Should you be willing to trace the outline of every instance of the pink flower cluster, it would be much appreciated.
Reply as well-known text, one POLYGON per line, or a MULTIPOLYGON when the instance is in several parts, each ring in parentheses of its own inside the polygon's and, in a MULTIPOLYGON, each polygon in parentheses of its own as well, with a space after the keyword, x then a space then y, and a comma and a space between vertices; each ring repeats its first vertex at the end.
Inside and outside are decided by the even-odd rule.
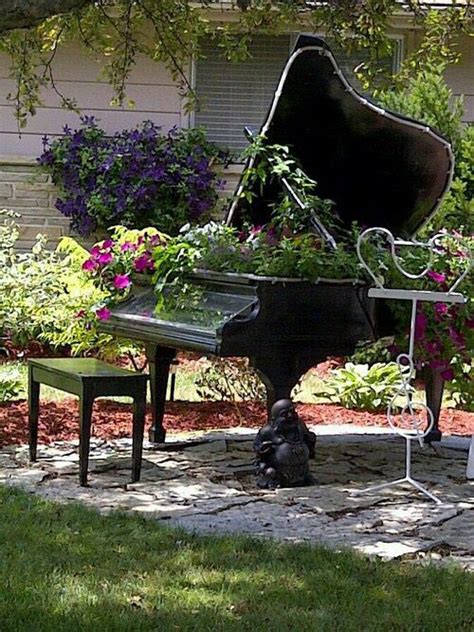
POLYGON ((92 248, 88 259, 82 264, 82 269, 96 280, 98 286, 111 295, 106 304, 94 310, 95 316, 100 320, 108 320, 112 313, 107 305, 113 303, 115 295, 121 296, 128 291, 132 283, 130 276, 131 272, 144 273, 150 273, 154 271, 154 263, 151 250, 162 243, 161 237, 155 234, 151 235, 144 233, 135 241, 126 241, 121 243, 112 239, 108 239, 92 248))

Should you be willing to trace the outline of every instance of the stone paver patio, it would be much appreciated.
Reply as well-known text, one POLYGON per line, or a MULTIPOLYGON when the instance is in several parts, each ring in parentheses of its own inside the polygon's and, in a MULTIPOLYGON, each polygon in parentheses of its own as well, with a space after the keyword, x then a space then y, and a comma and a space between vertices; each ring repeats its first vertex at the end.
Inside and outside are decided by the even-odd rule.
POLYGON ((50 446, 39 446, 39 461, 30 467, 26 446, 7 447, 0 451, 0 483, 17 486, 52 500, 62 502, 78 501, 103 512, 119 509, 134 512, 162 522, 202 533, 236 533, 323 544, 337 548, 347 546, 388 559, 396 558, 457 563, 474 571, 474 482, 465 478, 469 439, 450 436, 434 449, 428 446, 422 450, 414 443, 413 474, 444 502, 436 505, 413 490, 401 487, 354 497, 350 491, 401 477, 404 466, 404 442, 381 429, 357 428, 353 426, 312 427, 318 435, 316 458, 311 467, 318 484, 311 487, 267 491, 255 488, 252 443, 256 431, 241 429, 170 436, 165 449, 145 448, 141 483, 130 484, 131 441, 126 439, 108 442, 93 440, 90 462, 90 487, 81 489, 78 484, 77 442, 58 442, 50 446))

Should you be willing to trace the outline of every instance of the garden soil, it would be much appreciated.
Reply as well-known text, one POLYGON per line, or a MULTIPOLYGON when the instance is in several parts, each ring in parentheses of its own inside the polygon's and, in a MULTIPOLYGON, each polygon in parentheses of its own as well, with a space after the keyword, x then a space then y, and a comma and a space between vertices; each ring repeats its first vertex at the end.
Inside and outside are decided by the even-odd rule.
MULTIPOLYGON (((234 427, 241 426, 257 428, 263 424, 265 417, 265 410, 263 404, 251 403, 240 403, 237 408, 235 404, 224 402, 185 402, 177 401, 168 403, 165 418, 165 425, 168 431, 187 431, 234 427)), ((43 401, 40 408, 39 433, 39 442, 48 443, 58 440, 78 439, 78 407, 77 400, 67 399, 60 402, 43 401)), ((360 426, 387 426, 385 413, 374 414, 360 411, 349 410, 337 405, 305 404, 298 404, 297 409, 301 419, 308 424, 352 424, 360 426)), ((131 436, 131 405, 105 400, 99 400, 94 404, 93 427, 93 435, 98 438, 111 439, 131 436)), ((28 439, 28 424, 27 401, 21 400, 0 405, 0 447, 5 445, 26 443, 28 439)), ((474 433, 474 414, 452 409, 442 409, 440 427, 443 433, 466 435, 474 433)), ((151 413, 148 409, 147 424, 151 423, 151 413)))

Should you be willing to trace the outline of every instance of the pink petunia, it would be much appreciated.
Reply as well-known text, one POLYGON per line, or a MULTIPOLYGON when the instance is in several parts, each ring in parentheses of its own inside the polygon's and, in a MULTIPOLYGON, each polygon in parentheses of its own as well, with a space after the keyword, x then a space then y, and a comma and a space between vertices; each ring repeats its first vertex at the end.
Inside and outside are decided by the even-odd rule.
POLYGON ((99 246, 93 246, 90 251, 91 256, 93 257, 97 257, 101 254, 101 250, 99 246))
POLYGON ((114 241, 110 239, 107 240, 102 243, 102 249, 109 249, 113 248, 114 244, 114 241))
POLYGON ((456 346, 461 348, 465 346, 465 340, 462 334, 457 330, 453 327, 449 327, 449 334, 450 338, 452 341, 456 346))
POLYGON ((128 288, 131 284, 131 282, 128 274, 118 274, 114 277, 113 284, 116 289, 122 290, 128 288))
POLYGON ((127 241, 122 244, 120 248, 121 252, 134 251, 137 249, 137 246, 131 242, 129 242, 127 241))
POLYGON ((433 341, 428 341, 430 342, 425 342, 424 347, 425 351, 431 355, 433 355, 439 351, 439 345, 438 343, 433 341))
POLYGON ((135 259, 134 264, 134 269, 138 272, 144 272, 147 270, 154 270, 154 263, 151 257, 150 253, 146 252, 135 259))
POLYGON ((419 340, 424 338, 428 321, 428 320, 425 314, 421 312, 416 313, 415 328, 415 340, 419 340))
POLYGON ((102 308, 97 309, 95 313, 98 319, 101 320, 107 320, 109 319, 111 315, 111 311, 106 307, 102 307, 102 308))
POLYGON ((82 265, 82 270, 89 272, 93 271, 97 266, 98 264, 96 260, 92 258, 88 258, 82 265))
POLYGON ((444 303, 436 303, 435 302, 434 307, 436 314, 440 315, 444 315, 447 314, 448 310, 448 306, 444 303))
POLYGON ((450 381, 454 379, 454 373, 453 369, 449 368, 440 372, 441 377, 445 380, 448 381, 450 381))
POLYGON ((113 255, 109 252, 104 252, 106 253, 101 253, 97 258, 97 262, 102 265, 106 265, 112 262, 113 258, 113 255))
POLYGON ((159 235, 157 234, 153 235, 149 238, 149 243, 152 247, 157 246, 161 244, 161 239, 159 235))
POLYGON ((442 283, 445 282, 446 278, 444 274, 435 272, 435 271, 430 270, 429 272, 428 270, 427 276, 434 281, 438 283, 442 283))

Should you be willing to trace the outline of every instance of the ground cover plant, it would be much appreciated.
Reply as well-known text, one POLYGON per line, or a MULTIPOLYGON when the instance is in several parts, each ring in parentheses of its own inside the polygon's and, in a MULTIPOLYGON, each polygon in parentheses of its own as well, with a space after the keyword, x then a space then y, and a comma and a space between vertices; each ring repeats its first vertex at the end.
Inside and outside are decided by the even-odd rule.
POLYGON ((306 630, 311 631, 358 630, 377 631, 382 629, 447 632, 471 629, 474 584, 470 575, 455 568, 418 567, 408 564, 370 560, 351 552, 338 553, 320 548, 300 545, 288 545, 236 537, 200 537, 164 527, 137 517, 114 514, 104 517, 80 506, 53 504, 18 491, 0 487, 2 514, 0 526, 0 623, 3 630, 57 632, 72 630, 240 630, 306 630))

